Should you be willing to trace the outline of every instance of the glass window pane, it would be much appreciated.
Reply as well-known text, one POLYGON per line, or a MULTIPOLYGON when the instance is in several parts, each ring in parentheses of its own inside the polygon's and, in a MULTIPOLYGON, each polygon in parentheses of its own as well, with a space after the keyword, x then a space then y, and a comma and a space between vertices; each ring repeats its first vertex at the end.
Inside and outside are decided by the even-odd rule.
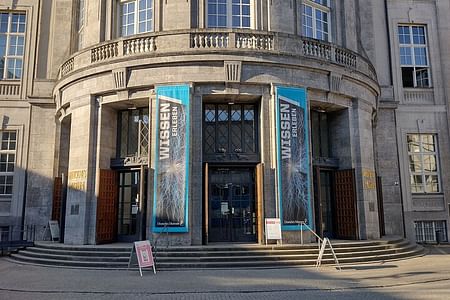
POLYGON ((235 122, 239 121, 240 123, 241 119, 241 105, 233 105, 231 109, 231 120, 235 122))
POLYGON ((411 175, 411 188, 413 193, 420 193, 424 192, 424 188, 422 180, 422 175, 411 175))
POLYGON ((400 26, 398 27, 398 31, 399 43, 402 44, 409 44, 411 43, 410 39, 409 26, 400 26))
POLYGON ((213 105, 206 105, 205 108, 205 122, 215 122, 215 106, 213 105))
POLYGON ((424 172, 436 172, 437 170, 436 158, 435 155, 423 155, 423 161, 424 169, 423 167, 424 172))
POLYGON ((415 65, 418 66, 426 66, 429 64, 427 63, 426 48, 414 48, 415 65))
POLYGON ((228 121, 228 106, 226 105, 219 105, 218 108, 218 120, 219 122, 223 122, 228 121))
POLYGON ((423 26, 412 26, 413 39, 413 43, 416 44, 425 44, 425 31, 423 26))
POLYGON ((7 13, 0 13, 0 33, 6 33, 8 30, 8 22, 9 14, 7 13))
POLYGON ((412 58, 411 48, 404 47, 400 47, 400 61, 401 65, 413 65, 412 58))
POLYGON ((425 175, 426 185, 426 192, 433 193, 435 193, 439 192, 438 176, 436 175, 425 175))
POLYGON ((410 168, 411 172, 421 172, 422 170, 422 164, 421 155, 410 155, 410 168))

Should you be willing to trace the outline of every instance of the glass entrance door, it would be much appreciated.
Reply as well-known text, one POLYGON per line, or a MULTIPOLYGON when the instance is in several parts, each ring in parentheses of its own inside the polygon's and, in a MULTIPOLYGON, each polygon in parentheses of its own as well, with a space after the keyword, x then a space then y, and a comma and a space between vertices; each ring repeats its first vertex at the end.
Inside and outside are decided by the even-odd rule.
POLYGON ((254 168, 212 168, 210 172, 209 185, 209 242, 256 242, 256 226, 255 203, 255 191, 254 168))
POLYGON ((129 171, 120 173, 119 180, 119 190, 118 213, 118 241, 127 241, 127 242, 139 240, 140 230, 139 225, 143 216, 140 210, 140 201, 145 201, 145 199, 139 195, 140 187, 140 171, 129 171))
POLYGON ((314 178, 315 198, 315 206, 316 224, 317 230, 320 236, 325 237, 331 238, 335 237, 335 228, 334 217, 335 213, 333 193, 333 171, 324 169, 317 168, 316 173, 314 178))

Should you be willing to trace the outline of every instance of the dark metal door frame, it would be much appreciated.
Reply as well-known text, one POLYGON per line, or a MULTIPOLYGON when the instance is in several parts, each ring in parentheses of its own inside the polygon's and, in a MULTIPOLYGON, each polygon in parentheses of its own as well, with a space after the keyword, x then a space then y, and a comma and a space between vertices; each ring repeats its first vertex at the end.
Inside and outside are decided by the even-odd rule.
POLYGON ((214 166, 204 173, 209 173, 206 192, 208 191, 207 204, 209 208, 207 214, 206 219, 208 242, 257 242, 257 236, 256 222, 257 212, 255 167, 233 166, 214 166), (223 199, 217 198, 213 198, 214 185, 222 185, 222 189, 226 193, 223 199), (230 172, 223 176, 222 182, 215 182, 210 178, 220 169, 230 172), (221 237, 214 231, 213 226, 219 221, 223 224, 219 230, 222 234, 225 229, 225 234, 221 237), (245 195, 243 196, 245 184, 248 184, 248 207, 241 207, 245 202, 245 195), (234 182, 231 179, 234 171, 238 171, 239 182, 234 182), (251 179, 246 182, 245 178, 247 171, 251 179), (220 217, 213 218, 218 214, 218 209, 220 213, 220 217), (220 202, 219 209, 215 206, 220 202), (218 203, 210 203, 214 201, 218 203))
POLYGON ((332 198, 330 200, 331 212, 331 216, 332 222, 328 225, 332 226, 332 230, 331 234, 333 237, 336 235, 337 229, 338 224, 336 224, 336 206, 335 191, 334 178, 336 169, 328 167, 314 166, 314 200, 315 226, 315 230, 319 236, 324 237, 323 219, 323 215, 322 198, 323 197, 321 189, 322 185, 321 176, 321 172, 326 172, 330 173, 330 194, 332 198))
POLYGON ((129 206, 130 210, 131 226, 135 226, 135 233, 130 235, 124 234, 120 234, 119 227, 117 230, 117 241, 131 242, 145 238, 146 209, 147 194, 145 184, 146 186, 146 171, 141 169, 133 168, 126 170, 120 170, 118 176, 118 184, 117 186, 119 199, 117 202, 117 220, 118 228, 120 225, 120 197, 123 198, 125 191, 121 190, 121 188, 131 187, 134 186, 137 192, 138 198, 138 202, 136 202, 136 198, 132 199, 129 206), (138 179, 136 184, 124 185, 120 183, 121 176, 126 173, 137 174, 138 179), (137 212, 133 218, 133 206, 136 206, 137 212))

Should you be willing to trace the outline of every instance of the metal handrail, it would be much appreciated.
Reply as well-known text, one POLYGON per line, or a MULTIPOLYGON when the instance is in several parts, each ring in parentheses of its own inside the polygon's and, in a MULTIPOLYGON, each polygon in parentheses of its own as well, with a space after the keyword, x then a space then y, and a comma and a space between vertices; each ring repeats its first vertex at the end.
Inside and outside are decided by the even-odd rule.
POLYGON ((34 244, 36 231, 36 225, 26 225, 24 226, 11 226, 6 230, 0 230, 0 245, 1 255, 5 255, 5 248, 7 252, 13 249, 13 250, 18 248, 23 247, 29 246, 34 244))
POLYGON ((159 240, 162 234, 166 233, 166 248, 170 247, 169 246, 169 244, 168 233, 169 233, 167 224, 166 223, 163 227, 162 231, 156 234, 156 238, 152 239, 152 246, 155 250, 156 253, 156 248, 159 240))
POLYGON ((310 226, 306 224, 306 221, 302 221, 300 222, 301 228, 301 243, 303 246, 303 226, 305 226, 318 240, 318 246, 320 250, 321 244, 323 241, 323 240, 310 226))

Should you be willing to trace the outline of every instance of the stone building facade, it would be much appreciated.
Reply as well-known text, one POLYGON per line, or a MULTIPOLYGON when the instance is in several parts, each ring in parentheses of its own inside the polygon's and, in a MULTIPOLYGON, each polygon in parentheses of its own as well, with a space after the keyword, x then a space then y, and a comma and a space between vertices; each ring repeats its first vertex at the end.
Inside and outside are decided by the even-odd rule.
POLYGON ((377 239, 384 235, 397 235, 421 242, 435 240, 437 230, 446 240, 449 221, 449 73, 448 1, 290 0, 174 0, 164 1, 142 0, 52 0, 5 0, 0 5, 0 115, 2 119, 2 141, 0 153, 0 226, 4 229, 25 224, 37 225, 41 232, 51 218, 59 222, 63 241, 68 244, 89 244, 157 238, 164 233, 172 244, 196 245, 217 242, 264 242, 264 219, 281 217, 284 242, 299 242, 301 229, 312 239, 308 226, 322 236, 355 239, 377 239), (288 146, 299 160, 285 164, 285 130, 289 124, 288 136, 298 138, 288 146), (295 210, 289 203, 303 207, 290 220, 287 216, 295 210), (287 102, 290 106, 289 115, 282 113, 287 102))

